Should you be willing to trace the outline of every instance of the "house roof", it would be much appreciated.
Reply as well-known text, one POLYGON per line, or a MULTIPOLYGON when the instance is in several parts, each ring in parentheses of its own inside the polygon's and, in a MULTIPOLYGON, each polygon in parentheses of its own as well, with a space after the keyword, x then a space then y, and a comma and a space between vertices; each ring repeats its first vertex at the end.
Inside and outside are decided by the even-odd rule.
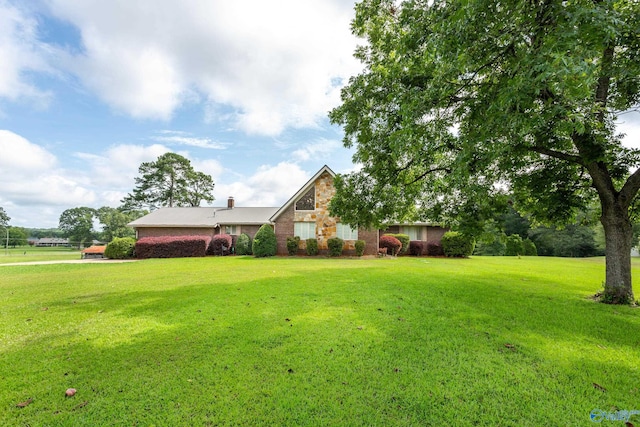
POLYGON ((320 176, 325 172, 329 173, 334 178, 336 174, 325 164, 312 178, 281 207, 268 219, 272 222, 285 211, 300 197, 306 193, 320 176))
POLYGON ((135 228, 154 227, 166 227, 215 228, 220 225, 228 225, 232 224, 247 225, 261 225, 269 222, 269 219, 278 208, 276 207, 237 207, 233 208, 209 207, 165 207, 154 211, 149 214, 130 223, 128 225, 135 228))

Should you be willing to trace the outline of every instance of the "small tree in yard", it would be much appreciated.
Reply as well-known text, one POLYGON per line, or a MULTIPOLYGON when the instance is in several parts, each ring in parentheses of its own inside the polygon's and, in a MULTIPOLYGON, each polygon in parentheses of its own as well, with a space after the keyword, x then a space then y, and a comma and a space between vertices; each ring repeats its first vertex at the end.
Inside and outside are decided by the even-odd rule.
POLYGON ((519 256, 524 255, 524 250, 523 239, 518 234, 512 234, 514 235, 507 236, 505 244, 505 256, 519 256))
POLYGON ((264 257, 275 256, 277 252, 277 240, 273 228, 267 224, 263 224, 254 237, 252 248, 253 255, 256 257, 264 257))

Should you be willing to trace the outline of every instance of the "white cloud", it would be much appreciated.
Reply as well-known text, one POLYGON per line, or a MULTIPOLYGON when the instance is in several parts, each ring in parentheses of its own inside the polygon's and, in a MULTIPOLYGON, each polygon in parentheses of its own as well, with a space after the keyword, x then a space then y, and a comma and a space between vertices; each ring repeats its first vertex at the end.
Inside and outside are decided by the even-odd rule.
POLYGON ((623 145, 632 148, 640 149, 640 112, 636 111, 631 111, 619 116, 618 123, 616 130, 620 133, 625 134, 623 141, 623 145))
POLYGON ((194 137, 185 132, 180 132, 164 131, 163 135, 151 137, 153 140, 173 145, 182 145, 200 148, 221 150, 227 148, 229 144, 227 144, 215 141, 210 138, 202 137, 194 137))
POLYGON ((19 100, 23 98, 33 101, 39 106, 47 105, 51 97, 51 93, 40 89, 28 79, 29 72, 36 71, 52 72, 46 63, 47 51, 51 50, 39 42, 37 36, 37 22, 24 11, 17 8, 4 0, 0 0, 0 63, 2 67, 0 74, 0 96, 12 100, 19 100))
POLYGON ((339 101, 339 88, 333 83, 354 73, 360 67, 352 56, 356 42, 350 31, 349 23, 353 14, 353 3, 344 1, 302 2, 295 0, 283 0, 279 2, 188 0, 177 2, 170 0, 138 0, 134 2, 105 2, 101 0, 50 0, 52 14, 80 28, 84 52, 67 57, 67 69, 79 76, 85 85, 111 106, 134 117, 169 119, 176 110, 185 103, 204 99, 208 105, 202 115, 210 120, 219 106, 231 107, 235 126, 249 133, 275 135, 287 128, 313 127, 326 117, 326 112, 339 101))
POLYGON ((234 197, 237 207, 260 206, 267 206, 276 207, 281 205, 285 202, 308 181, 310 175, 294 163, 282 162, 274 166, 270 165, 260 166, 254 174, 244 179, 240 178, 231 183, 226 182, 216 183, 214 193, 218 206, 230 196, 234 197))
POLYGON ((326 159, 335 151, 341 147, 340 141, 327 139, 323 138, 311 144, 308 144, 292 152, 291 156, 294 161, 304 161, 322 159, 326 159))

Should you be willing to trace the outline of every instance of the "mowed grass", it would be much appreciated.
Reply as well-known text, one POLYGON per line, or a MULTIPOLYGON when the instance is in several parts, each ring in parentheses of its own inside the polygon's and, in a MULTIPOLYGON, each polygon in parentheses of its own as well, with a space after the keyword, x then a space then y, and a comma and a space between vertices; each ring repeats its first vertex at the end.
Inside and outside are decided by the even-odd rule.
MULTIPOLYGON (((219 258, 152 260, 123 264, 0 266, 0 425, 58 426, 145 425, 171 426, 212 425, 494 426, 591 425, 590 411, 640 410, 640 308, 601 305, 588 298, 601 288, 604 275, 603 259, 504 258, 480 257, 464 260, 418 258, 336 259, 223 257, 219 258), (78 389, 75 397, 65 398, 66 388, 78 389)), ((639 265, 633 264, 637 283, 639 265)), ((639 425, 639 414, 630 419, 639 425)))
POLYGON ((81 252, 76 248, 50 247, 37 247, 23 246, 25 247, 7 248, 9 249, 0 248, 0 264, 6 264, 26 262, 52 261, 71 260, 76 260, 81 258, 81 252))

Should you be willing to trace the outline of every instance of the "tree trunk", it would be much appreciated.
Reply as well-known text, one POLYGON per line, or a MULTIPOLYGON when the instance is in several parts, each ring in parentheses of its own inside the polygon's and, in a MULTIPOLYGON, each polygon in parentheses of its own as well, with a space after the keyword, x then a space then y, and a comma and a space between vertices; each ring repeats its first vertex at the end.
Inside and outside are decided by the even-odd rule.
POLYGON ((603 206, 603 213, 600 220, 604 227, 606 247, 606 279, 602 298, 603 302, 614 304, 628 304, 634 300, 632 288, 631 267, 632 227, 627 210, 615 202, 612 206, 603 206))

